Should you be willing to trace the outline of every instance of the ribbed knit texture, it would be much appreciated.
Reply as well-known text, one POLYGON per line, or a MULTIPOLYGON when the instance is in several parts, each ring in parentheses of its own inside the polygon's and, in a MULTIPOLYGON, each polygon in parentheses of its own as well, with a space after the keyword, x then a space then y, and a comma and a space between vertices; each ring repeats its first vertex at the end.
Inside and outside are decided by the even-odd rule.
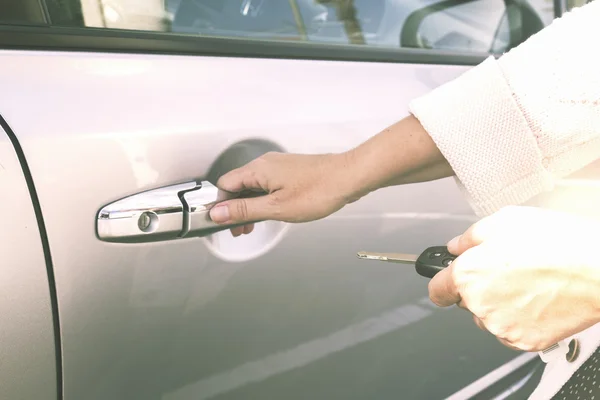
POLYGON ((555 180, 582 168, 600 157, 600 57, 596 54, 600 44, 600 1, 596 1, 566 14, 516 48, 496 60, 492 57, 452 81, 413 101, 410 105, 410 110, 425 128, 455 171, 457 179, 474 211, 481 216, 493 213, 503 206, 522 203, 543 191, 552 189, 555 180))

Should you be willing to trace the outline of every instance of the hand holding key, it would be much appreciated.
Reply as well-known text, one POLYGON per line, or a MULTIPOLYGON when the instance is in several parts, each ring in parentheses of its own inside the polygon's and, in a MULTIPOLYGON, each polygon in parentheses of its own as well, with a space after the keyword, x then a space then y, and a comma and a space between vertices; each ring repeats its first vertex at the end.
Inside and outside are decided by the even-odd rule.
POLYGON ((411 254, 397 253, 382 253, 360 252, 356 255, 362 259, 367 259, 405 264, 414 264, 417 273, 422 276, 429 278, 433 278, 438 273, 449 266, 457 256, 450 254, 446 246, 435 246, 426 249, 419 256, 411 254))
POLYGON ((557 342, 600 322, 600 259, 597 255, 599 224, 572 215, 530 207, 508 207, 489 217, 482 219, 448 244, 449 251, 459 256, 448 268, 441 271, 430 281, 429 288, 430 297, 435 304, 443 307, 456 304, 472 312, 477 325, 493 334, 506 346, 525 351, 537 351, 545 349, 557 342))
POLYGON ((528 207, 508 207, 470 227, 466 232, 453 240, 446 246, 428 248, 420 256, 398 253, 358 253, 359 258, 410 264, 414 264, 417 272, 424 277, 432 278, 429 285, 430 297, 435 304, 444 307, 456 304, 473 313, 475 323, 482 329, 491 332, 505 345, 516 350, 539 351, 543 360, 547 361, 565 350, 562 340, 600 321, 600 258, 596 254, 598 224, 566 214, 528 207))

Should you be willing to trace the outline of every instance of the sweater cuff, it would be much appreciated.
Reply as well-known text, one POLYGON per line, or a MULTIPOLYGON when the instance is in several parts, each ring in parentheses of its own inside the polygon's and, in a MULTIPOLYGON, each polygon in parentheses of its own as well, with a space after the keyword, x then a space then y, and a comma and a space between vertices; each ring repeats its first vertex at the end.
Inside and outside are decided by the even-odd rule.
POLYGON ((409 106, 412 114, 417 118, 433 140, 454 171, 459 185, 465 194, 470 205, 479 216, 490 215, 505 206, 520 204, 553 186, 552 175, 543 167, 542 156, 536 140, 515 100, 497 61, 492 56, 481 64, 469 70, 459 77, 412 101, 409 106))

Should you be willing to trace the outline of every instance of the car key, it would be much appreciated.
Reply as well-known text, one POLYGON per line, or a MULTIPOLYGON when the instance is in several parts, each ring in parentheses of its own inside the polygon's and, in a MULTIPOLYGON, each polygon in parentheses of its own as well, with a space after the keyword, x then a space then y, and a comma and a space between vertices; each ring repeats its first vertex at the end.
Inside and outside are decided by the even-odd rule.
POLYGON ((393 253, 382 253, 360 252, 356 255, 362 259, 401 263, 406 264, 414 264, 417 273, 423 277, 432 278, 439 272, 450 265, 456 256, 449 253, 446 246, 436 246, 428 248, 418 256, 413 254, 393 253))
MULTIPOLYGON (((359 259, 382 261, 406 264, 414 264, 417 273, 423 277, 432 278, 439 272, 450 265, 457 257, 449 252, 446 246, 436 246, 428 248, 419 255, 399 253, 375 253, 362 251, 357 253, 359 259)), ((539 355, 543 362, 547 363, 552 360, 561 356, 566 356, 569 350, 568 345, 564 339, 546 349, 538 352, 539 355)))

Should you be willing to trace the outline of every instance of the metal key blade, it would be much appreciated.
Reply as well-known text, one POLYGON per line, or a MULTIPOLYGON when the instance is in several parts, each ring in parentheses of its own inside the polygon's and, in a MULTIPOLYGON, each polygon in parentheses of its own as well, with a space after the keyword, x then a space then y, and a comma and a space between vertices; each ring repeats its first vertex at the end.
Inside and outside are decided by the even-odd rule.
POLYGON ((413 254, 395 253, 378 253, 361 251, 357 253, 357 257, 361 259, 374 260, 378 261, 393 262, 405 264, 413 264, 418 260, 418 256, 413 254))

